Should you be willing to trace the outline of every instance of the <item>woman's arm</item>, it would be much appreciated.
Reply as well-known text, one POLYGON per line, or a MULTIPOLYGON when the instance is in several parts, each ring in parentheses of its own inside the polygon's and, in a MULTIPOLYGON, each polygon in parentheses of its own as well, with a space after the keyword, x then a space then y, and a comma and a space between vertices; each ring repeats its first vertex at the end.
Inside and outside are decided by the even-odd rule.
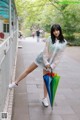
POLYGON ((57 54, 52 62, 50 66, 51 66, 52 69, 54 69, 59 63, 62 57, 63 51, 61 51, 58 53, 57 54))
POLYGON ((50 65, 53 70, 59 63, 62 57, 62 56, 67 44, 67 43, 66 39, 64 44, 63 42, 63 45, 60 51, 57 53, 52 62, 50 65))
POLYGON ((48 61, 49 53, 49 40, 46 40, 45 49, 44 47, 43 54, 43 59, 45 66, 50 65, 48 61))

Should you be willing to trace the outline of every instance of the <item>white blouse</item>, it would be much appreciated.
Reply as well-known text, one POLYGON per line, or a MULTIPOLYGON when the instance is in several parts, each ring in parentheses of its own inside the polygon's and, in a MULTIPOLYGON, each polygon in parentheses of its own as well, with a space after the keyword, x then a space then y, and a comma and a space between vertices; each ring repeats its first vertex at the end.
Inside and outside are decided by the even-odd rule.
POLYGON ((66 42, 60 43, 58 39, 56 39, 56 41, 53 45, 52 42, 51 37, 50 37, 46 40, 46 44, 44 49, 43 52, 40 53, 37 57, 35 61, 35 62, 37 65, 41 65, 44 69, 46 69, 45 66, 46 65, 50 64, 51 68, 53 69, 57 66, 59 62, 65 47, 66 47, 67 43, 67 42, 68 41, 64 40, 66 42))

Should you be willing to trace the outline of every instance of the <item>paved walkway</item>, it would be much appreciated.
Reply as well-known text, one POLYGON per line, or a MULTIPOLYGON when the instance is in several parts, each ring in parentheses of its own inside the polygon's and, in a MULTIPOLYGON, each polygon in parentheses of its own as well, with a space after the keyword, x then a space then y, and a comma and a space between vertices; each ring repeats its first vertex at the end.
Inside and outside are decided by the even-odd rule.
MULTIPOLYGON (((52 112, 50 105, 48 108, 44 108, 42 105, 41 100, 43 97, 43 86, 42 69, 40 68, 38 68, 29 75, 22 81, 21 82, 17 88, 15 88, 14 102, 13 109, 13 113, 12 120, 53 120, 80 120, 80 51, 80 47, 67 47, 64 53, 64 55, 59 65, 56 69, 55 71, 57 71, 61 76, 61 78, 57 92, 55 100, 55 103, 52 112)), ((36 40, 29 38, 25 39, 27 40, 22 40, 21 45, 22 43, 22 49, 19 49, 18 53, 17 66, 16 73, 16 77, 18 77, 22 71, 32 63, 36 57, 36 56, 44 47, 44 43, 42 42, 37 43, 36 40), (30 43, 29 41, 30 39, 30 43)))

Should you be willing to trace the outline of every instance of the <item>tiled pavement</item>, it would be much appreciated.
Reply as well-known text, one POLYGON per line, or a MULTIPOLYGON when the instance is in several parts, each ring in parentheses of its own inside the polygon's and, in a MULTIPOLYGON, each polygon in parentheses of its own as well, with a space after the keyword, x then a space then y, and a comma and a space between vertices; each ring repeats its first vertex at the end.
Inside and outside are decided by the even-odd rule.
MULTIPOLYGON (((52 112, 50 105, 48 108, 44 108, 42 105, 41 100, 43 97, 43 86, 42 69, 40 68, 38 68, 30 74, 22 81, 20 83, 18 87, 16 88, 15 89, 14 99, 13 110, 12 120, 53 120, 80 120, 80 51, 80 47, 67 47, 65 51, 62 59, 60 64, 58 66, 55 71, 55 72, 57 71, 59 75, 60 73, 61 78, 58 89, 56 94, 54 106, 52 112)), ((32 43, 33 38, 30 42, 25 42, 28 40, 23 40, 21 43, 23 47, 21 48, 23 49, 19 49, 18 54, 17 64, 16 71, 16 77, 18 77, 23 70, 27 68, 35 59, 37 54, 44 48, 44 43, 40 42, 39 43, 33 42, 32 43)))

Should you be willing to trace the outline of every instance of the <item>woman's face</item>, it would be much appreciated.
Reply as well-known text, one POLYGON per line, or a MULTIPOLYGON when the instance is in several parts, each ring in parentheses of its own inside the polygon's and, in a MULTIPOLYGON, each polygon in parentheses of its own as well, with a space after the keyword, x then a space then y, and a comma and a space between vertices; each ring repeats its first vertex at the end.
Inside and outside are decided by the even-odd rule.
POLYGON ((60 35, 60 31, 58 30, 54 30, 53 33, 56 38, 60 35))

